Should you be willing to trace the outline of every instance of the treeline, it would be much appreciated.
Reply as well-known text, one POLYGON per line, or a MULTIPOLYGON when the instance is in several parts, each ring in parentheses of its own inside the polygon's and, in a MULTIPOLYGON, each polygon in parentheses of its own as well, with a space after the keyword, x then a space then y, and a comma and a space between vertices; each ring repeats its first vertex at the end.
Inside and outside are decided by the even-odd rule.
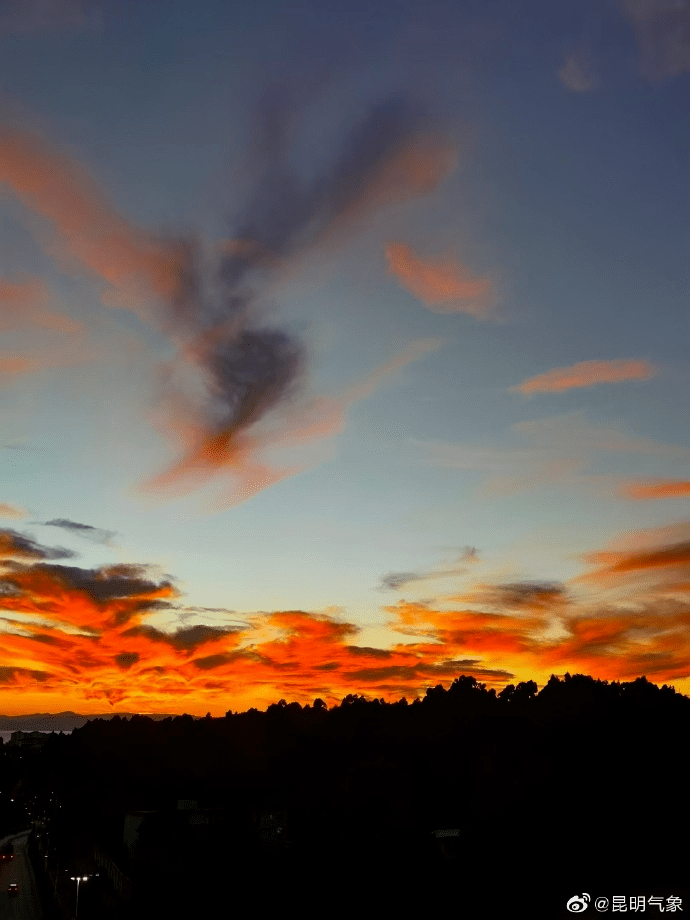
POLYGON ((144 717, 91 721, 68 736, 50 736, 42 752, 33 758, 29 786, 46 794, 53 789, 60 803, 54 825, 75 855, 97 843, 133 875, 160 880, 159 900, 170 873, 198 874, 217 896, 228 880, 228 866, 247 882, 269 870, 286 885, 300 866, 309 865, 317 877, 368 879, 367 884, 405 885, 422 891, 452 889, 460 875, 475 891, 480 874, 492 865, 502 879, 561 887, 569 895, 593 883, 679 885, 687 856, 675 846, 673 828, 687 826, 690 816, 685 741, 690 725, 690 699, 667 686, 659 687, 642 678, 625 684, 567 675, 561 680, 553 676, 540 692, 532 680, 496 692, 468 676, 458 677, 449 688, 431 687, 421 700, 390 703, 351 694, 330 710, 320 699, 304 706, 282 700, 262 712, 255 709, 218 718, 183 716, 157 721, 144 717), (123 844, 123 814, 140 808, 158 815, 142 825, 137 860, 130 859, 123 844), (176 804, 179 799, 196 800, 209 824, 191 829, 176 804), (260 830, 266 813, 279 814, 284 836, 267 844, 260 830), (433 830, 459 830, 456 838, 436 838, 433 830))

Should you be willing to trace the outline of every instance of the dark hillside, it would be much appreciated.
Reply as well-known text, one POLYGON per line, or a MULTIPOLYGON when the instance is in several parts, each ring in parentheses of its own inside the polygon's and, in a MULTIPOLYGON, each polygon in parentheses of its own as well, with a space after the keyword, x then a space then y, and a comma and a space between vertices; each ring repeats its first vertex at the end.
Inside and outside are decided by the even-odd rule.
MULTIPOLYGON (((647 890, 670 896, 687 883, 686 854, 676 845, 674 829, 689 825, 690 813, 683 740, 690 726, 690 700, 667 687, 659 688, 643 679, 621 685, 568 674, 563 681, 553 677, 540 693, 532 681, 494 693, 470 677, 459 677, 448 690, 432 687, 421 701, 390 704, 351 695, 330 711, 319 701, 308 707, 281 701, 267 709, 203 719, 184 716, 157 721, 144 717, 91 721, 68 736, 53 736, 21 765, 23 795, 45 803, 51 847, 66 865, 93 865, 94 850, 107 855, 131 883, 133 893, 123 916, 150 916, 153 909, 171 917, 193 915, 202 905, 252 887, 265 902, 288 903, 327 888, 346 900, 376 893, 388 904, 461 898, 468 904, 517 892, 540 891, 553 902, 550 917, 559 915, 568 897, 578 892, 647 890)), ((3 764, 5 775, 19 781, 19 761, 8 751, 3 764)), ((83 920, 99 909, 94 892, 91 907, 84 900, 83 920)))

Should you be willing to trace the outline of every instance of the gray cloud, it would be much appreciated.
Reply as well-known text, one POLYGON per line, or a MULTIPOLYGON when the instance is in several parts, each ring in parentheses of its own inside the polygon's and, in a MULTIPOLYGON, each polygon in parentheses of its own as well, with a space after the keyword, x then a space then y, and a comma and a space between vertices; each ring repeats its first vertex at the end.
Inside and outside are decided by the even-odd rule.
POLYGON ((54 645, 62 647, 66 647, 67 643, 63 640, 49 634, 37 633, 33 633, 28 637, 35 641, 50 645, 54 645))
POLYGON ((165 643, 179 650, 193 651, 196 647, 206 642, 217 640, 240 631, 241 627, 232 626, 228 628, 212 627, 204 625, 198 625, 181 629, 170 634, 149 625, 137 625, 123 632, 123 636, 144 636, 153 641, 165 643))
POLYGON ((299 667, 298 663, 289 662, 283 663, 277 662, 251 650, 243 649, 231 652, 218 653, 193 659, 191 663, 198 668, 202 670, 209 670, 239 660, 246 660, 266 664, 279 670, 286 670, 295 669, 299 667))
MULTIPOLYGON (((28 565, 20 562, 7 562, 0 580, 0 593, 7 593, 14 599, 24 596, 35 598, 43 607, 48 608, 52 605, 53 599, 71 591, 86 594, 94 604, 98 604, 105 608, 112 601, 116 602, 111 624, 121 626, 137 614, 170 607, 170 602, 155 597, 161 590, 173 594, 177 593, 169 580, 153 581, 146 566, 138 565, 119 565, 90 569, 40 562, 28 565)), ((82 625, 83 631, 99 632, 92 627, 82 625)))
POLYGON ((489 590, 489 596, 499 605, 513 608, 550 606, 555 602, 563 602, 567 597, 567 592, 565 586, 559 582, 524 581, 496 586, 489 590))
MULTIPOLYGON (((92 569, 64 566, 57 566, 39 563, 32 569, 49 575, 62 582, 71 588, 84 591, 96 602, 105 603, 113 599, 130 597, 134 598, 154 592, 161 587, 170 587, 170 582, 155 582, 148 578, 148 568, 144 565, 132 565, 124 564, 92 569)), ((144 599, 145 606, 158 608, 161 602, 154 600, 144 599)), ((162 604, 167 607, 167 601, 162 604)))
POLYGON ((0 529, 0 558, 10 558, 35 561, 40 560, 72 558, 77 554, 67 549, 61 548, 49 548, 41 545, 30 538, 11 529, 0 529))
POLYGON ((52 526, 61 528, 93 542, 107 544, 115 536, 115 532, 97 528, 92 526, 72 521, 68 519, 59 518, 44 522, 44 526, 52 526))
POLYGON ((350 655, 357 656, 381 658, 386 659, 392 657, 392 652, 383 649, 361 646, 346 646, 345 648, 350 655))
POLYGON ((479 561, 478 550, 472 546, 465 546, 461 551, 455 565, 448 568, 440 568, 429 570, 425 572, 400 572, 390 573, 382 577, 378 590, 400 590, 405 587, 416 582, 427 582, 441 578, 456 577, 466 573, 465 564, 479 561))
POLYGON ((422 677, 456 677, 469 670, 472 676, 503 680, 513 678, 513 673, 504 670, 485 668, 479 664, 479 660, 466 659, 448 661, 435 665, 421 663, 409 666, 397 665, 365 668, 347 673, 348 679, 372 682, 394 678, 401 680, 413 680, 422 677))
POLYGON ((294 99, 262 109, 254 129, 259 136, 247 199, 236 220, 230 222, 233 240, 226 243, 218 268, 212 271, 199 246, 190 240, 178 246, 178 282, 166 319, 180 347, 180 359, 162 380, 166 404, 172 408, 171 426, 179 432, 178 417, 186 415, 192 430, 182 462, 150 484, 154 486, 170 485, 179 475, 213 471, 230 466, 246 448, 241 435, 298 390, 305 366, 305 350, 300 340, 286 329, 259 323, 256 310, 276 272, 288 262, 335 241, 339 243, 372 212, 391 203, 427 194, 454 167, 454 153, 447 144, 430 139, 433 121, 402 98, 389 98, 371 109, 342 143, 339 154, 310 182, 296 174, 293 163, 293 139, 286 126, 294 99), (190 369, 197 378, 193 386, 188 379, 190 369))
POLYGON ((39 682, 43 682, 49 677, 48 672, 40 670, 36 670, 17 667, 5 666, 0 666, 0 684, 10 684, 15 683, 18 677, 28 676, 39 682))
POLYGON ((210 670, 227 663, 232 659, 229 655, 221 653, 217 654, 195 659, 193 660, 193 664, 198 668, 202 670, 210 670))
POLYGON ((401 572, 397 573, 390 573, 382 577, 380 587, 384 589, 399 590, 403 587, 415 581, 423 581, 425 577, 423 574, 410 572, 401 572))
MULTIPOLYGON (((288 257, 320 243, 337 231, 351 231, 361 220, 378 207, 400 199, 413 198, 429 190, 435 183, 427 177, 418 177, 410 167, 402 168, 398 165, 399 158, 410 146, 427 138, 438 127, 427 114, 401 96, 392 96, 371 108, 345 141, 330 167, 309 184, 298 178, 291 165, 292 143, 284 125, 284 111, 275 107, 262 111, 257 127, 264 135, 262 150, 264 164, 238 223, 236 236, 258 242, 264 251, 283 257, 288 257)), ((246 275, 246 260, 229 259, 224 268, 224 279, 235 291, 237 282, 246 275)), ((437 150, 436 159, 441 161, 442 153, 437 150)))
POLYGON ((658 82, 665 79, 675 77, 690 71, 690 3, 686 0, 620 0, 620 5, 623 13, 633 26, 641 58, 641 68, 644 75, 650 82, 658 82))

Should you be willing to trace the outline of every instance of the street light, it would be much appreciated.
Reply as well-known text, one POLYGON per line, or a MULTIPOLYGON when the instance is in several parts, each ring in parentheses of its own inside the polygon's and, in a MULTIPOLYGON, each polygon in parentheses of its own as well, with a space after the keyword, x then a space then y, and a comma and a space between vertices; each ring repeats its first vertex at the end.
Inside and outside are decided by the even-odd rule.
MULTIPOLYGON (((73 880, 77 882, 76 900, 75 909, 75 920, 76 920, 78 911, 78 907, 79 887, 81 881, 85 881, 94 876, 90 874, 89 876, 75 877, 70 877, 70 880, 73 880)), ((94 875, 99 876, 99 872, 94 875)))
POLYGON ((78 903, 79 889, 79 885, 81 881, 85 881, 88 879, 88 875, 83 877, 70 877, 71 880, 76 880, 77 884, 76 898, 75 911, 75 920, 76 920, 78 912, 78 903))

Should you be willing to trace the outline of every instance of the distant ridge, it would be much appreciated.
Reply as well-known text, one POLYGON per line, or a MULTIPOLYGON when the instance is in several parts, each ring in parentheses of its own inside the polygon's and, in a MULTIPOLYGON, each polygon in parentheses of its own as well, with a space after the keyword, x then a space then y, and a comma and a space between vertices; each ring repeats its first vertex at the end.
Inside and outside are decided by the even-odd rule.
MULTIPOLYGON (((69 731, 83 726, 88 721, 98 719, 110 720, 117 716, 121 718, 130 718, 135 715, 142 715, 141 713, 121 712, 111 712, 99 714, 82 715, 71 711, 65 711, 57 713, 35 713, 24 715, 0 715, 0 731, 13 731, 17 730, 36 731, 69 731)), ((153 720, 158 721, 168 718, 175 718, 178 714, 150 714, 145 715, 153 720)), ((201 717, 192 716, 196 719, 201 717)))

